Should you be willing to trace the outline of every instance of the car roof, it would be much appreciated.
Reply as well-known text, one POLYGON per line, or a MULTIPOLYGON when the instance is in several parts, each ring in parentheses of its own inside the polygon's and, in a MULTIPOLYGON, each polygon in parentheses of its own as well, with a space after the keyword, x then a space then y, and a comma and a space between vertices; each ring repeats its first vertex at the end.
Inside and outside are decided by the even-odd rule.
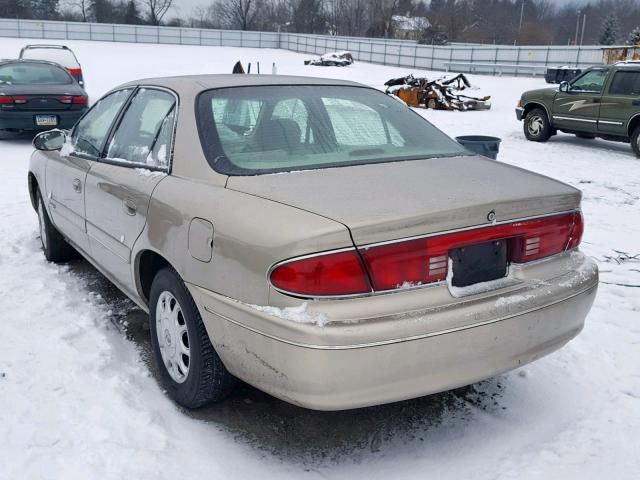
POLYGON ((614 68, 618 68, 622 67, 627 68, 639 68, 640 70, 640 61, 622 61, 614 64, 613 65, 614 68))
POLYGON ((55 62, 45 60, 35 59, 0 59, 0 65, 3 65, 13 63, 35 63, 52 65, 61 68, 65 68, 55 62))
POLYGON ((260 74, 211 74, 207 75, 195 75, 149 78, 128 82, 118 87, 141 85, 158 86, 168 88, 178 92, 188 92, 195 93, 206 90, 220 88, 249 86, 300 85, 356 86, 361 87, 367 86, 354 82, 342 80, 312 77, 260 74))

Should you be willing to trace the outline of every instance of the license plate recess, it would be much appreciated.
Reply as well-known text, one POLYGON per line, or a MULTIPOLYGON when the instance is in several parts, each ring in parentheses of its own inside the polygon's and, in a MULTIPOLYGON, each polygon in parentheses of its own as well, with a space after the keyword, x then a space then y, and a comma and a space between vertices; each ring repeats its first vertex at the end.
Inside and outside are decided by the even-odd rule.
POLYGON ((507 276, 507 240, 500 240, 467 246, 450 250, 449 255, 452 265, 452 272, 451 285, 455 287, 464 287, 478 283, 494 280, 507 276))

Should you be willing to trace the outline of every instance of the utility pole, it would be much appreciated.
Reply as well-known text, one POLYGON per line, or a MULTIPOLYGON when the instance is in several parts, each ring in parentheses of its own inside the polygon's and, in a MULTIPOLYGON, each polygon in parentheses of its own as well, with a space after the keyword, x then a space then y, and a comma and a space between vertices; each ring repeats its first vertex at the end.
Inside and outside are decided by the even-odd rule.
POLYGON ((580 22, 580 12, 579 12, 577 17, 576 30, 574 42, 574 45, 578 45, 579 32, 580 22))
POLYGON ((586 20, 587 14, 586 16, 586 12, 583 16, 582 30, 581 33, 580 44, 582 47, 583 43, 585 30, 586 20))
POLYGON ((521 9, 520 19, 519 24, 519 28, 518 33, 520 34, 522 27, 523 22, 524 10, 525 0, 522 0, 521 9))

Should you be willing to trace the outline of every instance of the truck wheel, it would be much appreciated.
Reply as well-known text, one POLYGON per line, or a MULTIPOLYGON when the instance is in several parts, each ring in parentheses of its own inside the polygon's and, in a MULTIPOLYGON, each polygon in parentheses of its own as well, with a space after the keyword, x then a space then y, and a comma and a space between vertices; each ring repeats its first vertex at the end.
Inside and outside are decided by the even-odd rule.
POLYGON ((632 149, 636 156, 640 158, 640 125, 635 128, 633 132, 630 140, 632 149))
POLYGON ((540 108, 536 108, 527 113, 525 118, 523 127, 526 138, 531 141, 544 142, 548 140, 552 134, 552 128, 550 125, 548 117, 545 111, 540 108))
POLYGON ((197 408, 209 403, 221 400, 229 395, 237 381, 227 370, 212 346, 200 314, 194 301, 179 275, 171 268, 166 267, 160 270, 153 280, 150 295, 150 326, 152 346, 162 381, 170 397, 179 404, 188 408, 197 408))
POLYGON ((38 191, 37 198, 37 211, 39 223, 39 230, 41 243, 45 257, 48 261, 56 263, 65 262, 77 258, 78 254, 76 250, 70 245, 66 241, 53 225, 44 206, 41 194, 38 191))

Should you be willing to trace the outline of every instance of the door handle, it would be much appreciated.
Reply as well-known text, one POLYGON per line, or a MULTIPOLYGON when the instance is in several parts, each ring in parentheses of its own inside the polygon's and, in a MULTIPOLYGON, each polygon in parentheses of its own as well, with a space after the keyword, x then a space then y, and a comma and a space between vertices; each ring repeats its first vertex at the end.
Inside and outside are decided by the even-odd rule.
POLYGON ((126 199, 122 201, 125 209, 126 214, 131 215, 131 216, 136 215, 137 211, 137 207, 134 201, 130 199, 126 199))
POLYGON ((72 181, 73 188, 76 193, 80 193, 82 190, 82 185, 80 179, 77 178, 72 181))
POLYGON ((600 103, 601 101, 602 100, 598 97, 594 97, 592 100, 593 103, 600 103))

